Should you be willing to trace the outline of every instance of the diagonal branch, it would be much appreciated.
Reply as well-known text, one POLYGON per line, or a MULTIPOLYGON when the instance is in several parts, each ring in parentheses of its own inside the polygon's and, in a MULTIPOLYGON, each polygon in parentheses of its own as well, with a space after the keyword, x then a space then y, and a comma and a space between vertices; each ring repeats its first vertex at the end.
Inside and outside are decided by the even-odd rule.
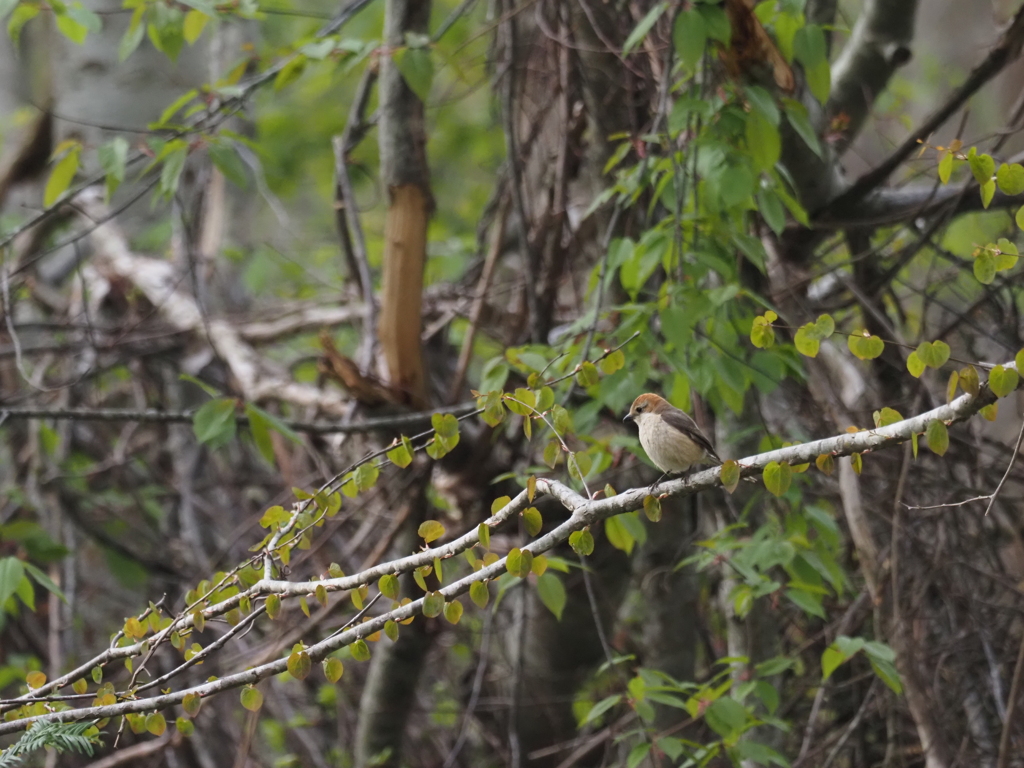
MULTIPOLYGON (((845 456, 900 444, 925 431, 934 419, 950 425, 965 420, 997 399, 986 384, 976 396, 968 394, 919 415, 884 427, 839 435, 749 457, 739 462, 742 476, 754 475, 772 462, 807 463, 822 454, 845 456)), ((35 722, 75 722, 164 709, 180 704, 187 694, 207 696, 255 683, 287 670, 287 659, 283 658, 183 690, 149 698, 130 700, 111 705, 73 709, 0 723, 0 735, 16 732, 35 722)), ((206 618, 226 612, 241 602, 269 594, 306 596, 322 585, 328 592, 351 589, 368 583, 387 573, 402 573, 440 558, 447 558, 473 547, 479 540, 478 527, 451 542, 347 577, 305 582, 259 581, 243 593, 201 611, 206 618)), ((536 493, 553 496, 572 512, 569 519, 521 549, 537 555, 566 542, 571 534, 610 517, 642 508, 649 489, 638 488, 601 500, 588 500, 560 481, 544 478, 536 481, 536 493)), ((420 598, 310 646, 307 650, 311 661, 319 661, 334 651, 382 630, 387 621, 399 622, 414 617, 423 611, 424 598, 420 598)), ((721 469, 717 467, 660 486, 664 496, 688 496, 719 486, 721 469)), ((491 581, 506 572, 506 557, 438 590, 447 602, 467 592, 473 583, 491 581)), ((525 490, 484 523, 490 527, 512 518, 531 503, 525 490)), ((104 654, 110 658, 137 655, 148 642, 109 650, 104 654)), ((179 631, 192 624, 192 614, 175 623, 179 631)), ((1013 362, 1004 366, 1015 369, 1013 362)))
POLYGON ((880 164, 862 176, 847 190, 827 205, 823 213, 827 215, 834 211, 850 206, 884 183, 895 170, 915 152, 919 150, 921 142, 926 140, 954 114, 982 87, 1019 56, 1024 45, 1024 6, 1017 13, 999 41, 991 50, 985 60, 972 71, 965 82, 951 95, 949 99, 880 164))

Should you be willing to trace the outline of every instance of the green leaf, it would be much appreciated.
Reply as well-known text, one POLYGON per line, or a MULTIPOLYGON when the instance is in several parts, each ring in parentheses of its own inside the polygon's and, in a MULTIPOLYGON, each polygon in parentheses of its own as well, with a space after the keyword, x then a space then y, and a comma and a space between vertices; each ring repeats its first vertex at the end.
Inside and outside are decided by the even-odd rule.
POLYGON ((980 391, 980 379, 977 370, 971 365, 969 365, 959 371, 960 386, 966 392, 976 397, 980 391))
POLYGON ((1020 229, 1024 230, 1024 206, 1021 206, 1015 215, 1015 221, 1017 225, 1020 229))
POLYGON ((216 168, 233 184, 244 190, 248 184, 248 168, 239 156, 235 142, 222 141, 213 143, 208 148, 209 155, 216 168))
POLYGON ((304 54, 297 54, 283 66, 276 76, 274 82, 274 90, 279 91, 299 78, 305 69, 308 59, 304 54))
POLYGON ((941 182, 944 184, 948 183, 952 173, 954 165, 954 154, 951 152, 946 152, 938 163, 938 174, 941 182))
POLYGON ((623 55, 629 55, 644 39, 657 21, 668 7, 668 2, 660 2, 649 11, 630 34, 623 45, 623 55))
POLYGON ((160 194, 169 199, 174 195, 177 190, 180 178, 188 153, 188 144, 181 140, 175 140, 167 144, 175 146, 164 159, 158 187, 160 194))
POLYGON ((17 6, 8 20, 8 34, 15 48, 18 46, 20 39, 20 34, 23 27, 26 23, 39 14, 40 10, 39 5, 24 3, 17 6))
POLYGON ((484 523, 478 525, 478 536, 480 544, 486 549, 489 549, 490 537, 490 527, 484 523))
POLYGON ((536 536, 542 528, 543 522, 541 514, 535 507, 531 507, 522 512, 522 517, 524 528, 529 536, 536 536))
POLYGON ((118 56, 119 62, 123 62, 137 49, 145 34, 146 28, 144 21, 145 5, 139 5, 133 12, 129 27, 123 36, 119 44, 118 51, 118 56))
POLYGON ((631 749, 627 757, 626 764, 626 768, 637 768, 644 760, 647 756, 652 746, 650 742, 644 742, 636 745, 631 749))
POLYGON ((986 154, 978 155, 971 152, 968 157, 968 162, 975 179, 979 185, 984 185, 991 180, 995 170, 995 163, 991 156, 986 154))
POLYGON ((729 696, 723 696, 712 703, 705 712, 705 719, 709 727, 725 739, 737 737, 743 730, 747 722, 748 714, 745 707, 741 703, 729 696))
POLYGON ((812 323, 807 323, 799 328, 794 337, 794 344, 797 350, 802 354, 809 357, 815 358, 820 348, 820 341, 816 336, 816 326, 812 323))
POLYGON ((127 140, 122 137, 118 136, 100 146, 97 151, 97 158, 101 167, 106 174, 106 192, 108 201, 125 178, 128 151, 129 147, 127 140))
MULTIPOLYGON (((57 585, 46 573, 32 563, 27 561, 23 561, 23 566, 29 577, 64 602, 67 603, 66 597, 57 585)), ((1 607, 4 601, 0 601, 1 607)))
POLYGON ((377 466, 371 463, 365 463, 358 466, 354 472, 354 482, 359 491, 365 491, 374 487, 377 481, 379 474, 379 470, 377 466))
POLYGON ((423 599, 422 611, 424 616, 431 618, 438 616, 442 613, 445 602, 443 595, 439 592, 428 592, 423 599))
POLYGON ((757 195, 757 201, 758 209, 762 217, 776 235, 781 235, 785 227, 786 222, 785 217, 785 210, 778 196, 772 191, 763 188, 758 190, 757 195))
POLYGON ((746 130, 745 134, 747 149, 754 161, 755 167, 762 171, 770 170, 779 160, 781 153, 781 140, 778 129, 759 111, 753 111, 746 116, 746 130))
POLYGON ((420 524, 418 528, 418 535, 425 540, 428 544, 433 541, 445 536, 445 528, 441 523, 435 520, 427 520, 420 524))
POLYGON ((394 62, 406 83, 421 102, 426 103, 429 97, 434 73, 434 68, 430 49, 421 47, 408 47, 395 52, 392 56, 394 62))
POLYGON ((757 347, 763 349, 770 348, 774 343, 775 336, 773 328, 770 326, 772 321, 768 319, 766 312, 766 316, 759 316, 754 318, 750 333, 751 342, 757 347))
POLYGON ((588 712, 579 725, 582 726, 598 718, 613 707, 617 705, 622 699, 621 694, 615 694, 607 697, 593 706, 588 712))
POLYGON ((488 604, 489 598, 489 591, 486 584, 480 581, 475 581, 470 586, 469 594, 472 601, 480 608, 484 608, 488 604))
POLYGON ((662 514, 662 509, 660 500, 656 497, 652 495, 648 495, 644 497, 643 504, 644 513, 650 521, 656 523, 660 521, 662 514))
POLYGON ((926 433, 926 439, 929 449, 940 456, 944 455, 948 449, 949 441, 947 427, 942 421, 933 419, 929 422, 926 433))
POLYGON ((22 580, 25 576, 25 570, 21 560, 15 557, 5 557, 0 560, 0 612, 2 612, 2 607, 11 596, 15 594, 22 580))
POLYGON ((514 548, 509 551, 506 561, 506 570, 513 576, 521 578, 526 578, 531 571, 533 562, 533 554, 527 550, 522 550, 518 548, 514 548))
POLYGON ((617 549, 624 552, 628 555, 631 553, 635 543, 635 539, 624 525, 621 519, 622 514, 607 518, 604 522, 604 529, 605 535, 611 545, 617 549))
POLYGON ((1019 380, 1019 376, 1016 370, 1012 368, 1005 368, 1001 365, 997 365, 990 371, 989 378, 989 386, 992 392, 998 397, 1005 397, 1014 391, 1017 387, 1019 380))
POLYGON ((307 677, 311 669, 311 661, 307 651, 304 650, 300 651, 293 651, 289 656, 287 660, 287 668, 289 673, 297 680, 302 680, 307 677))
POLYGON ((185 16, 183 23, 183 36, 186 42, 190 45, 194 44, 198 39, 210 18, 207 14, 197 10, 190 10, 185 16))
POLYGON ((790 486, 792 477, 792 469, 788 463, 779 463, 773 461, 767 465, 763 471, 763 479, 766 487, 775 497, 783 496, 790 486))
MULTIPOLYGON (((625 356, 622 350, 615 350, 602 359, 598 364, 601 372, 607 375, 611 375, 622 369, 625 365, 625 356)), ((538 410, 544 411, 548 409, 553 402, 553 391, 552 394, 552 402, 543 407, 538 403, 538 410)), ((550 388, 545 387, 544 389, 551 393, 550 388)))
POLYGON ((826 615, 820 599, 817 595, 811 593, 803 589, 786 589, 785 596, 807 614, 823 619, 825 619, 826 615))
POLYGON ((400 585, 399 580, 395 574, 384 574, 378 581, 378 590, 386 597, 393 600, 397 600, 400 593, 400 585))
POLYGON ((1017 195, 1024 192, 1024 166, 1016 163, 1010 164, 1004 163, 1000 165, 996 174, 996 182, 999 188, 1004 194, 1011 195, 1017 195))
POLYGON ((704 18, 698 10, 691 8, 679 13, 674 24, 672 40, 676 53, 684 67, 692 71, 700 61, 704 54, 708 35, 704 18))
POLYGON ((787 119, 794 130, 818 158, 823 157, 823 153, 820 141, 809 118, 806 106, 800 102, 792 99, 783 99, 783 105, 787 119))
POLYGON ((925 364, 921 359, 918 353, 915 351, 908 354, 907 364, 907 368, 910 374, 916 378, 919 378, 923 373, 926 368, 925 364))
POLYGON ((63 157, 55 165, 45 186, 43 202, 44 206, 48 208, 55 204, 60 197, 67 191, 78 170, 81 147, 80 143, 74 142, 67 150, 63 157))
POLYGON ((560 621, 567 601, 567 596, 564 586, 559 578, 551 572, 545 572, 537 579, 537 587, 538 595, 543 605, 560 621))
POLYGON ((721 469, 720 476, 723 486, 730 494, 734 492, 737 487, 740 480, 740 468, 736 461, 730 459, 723 462, 721 469))
POLYGON ((392 463, 401 468, 405 468, 411 464, 413 459, 413 454, 411 448, 411 442, 403 436, 402 441, 398 443, 395 447, 386 452, 386 456, 392 463))
POLYGON ((337 658, 331 657, 323 660, 322 664, 325 677, 332 684, 337 683, 342 677, 344 670, 343 662, 337 658))
POLYGON ((350 652, 353 658, 357 661, 367 661, 372 657, 367 643, 362 639, 357 639, 350 647, 350 652))
POLYGON ((464 609, 461 603, 456 599, 445 604, 443 611, 446 620, 453 625, 457 625, 463 614, 464 609))
POLYGON ((577 554, 585 556, 592 554, 594 547, 594 540, 589 528, 583 530, 573 532, 569 538, 569 543, 572 548, 577 554))
POLYGON ((586 388, 600 384, 600 377, 597 368, 593 363, 586 361, 580 367, 576 374, 577 383, 582 387, 586 388))
POLYGON ((859 331, 851 334, 848 338, 848 347, 852 354, 862 360, 867 360, 874 359, 880 356, 884 350, 884 343, 881 338, 871 335, 866 331, 859 331))
POLYGON ((247 711, 256 712, 262 707, 263 701, 263 694, 253 686, 249 685, 242 688, 240 696, 241 704, 247 711))
POLYGON ((990 179, 980 185, 980 194, 983 206, 986 210, 988 208, 994 196, 996 189, 996 182, 992 179, 990 179))
POLYGON ((707 3, 698 3, 695 7, 703 18, 708 38, 721 42, 724 46, 728 46, 731 38, 731 24, 725 11, 720 5, 707 3))
POLYGON ((198 442, 209 445, 213 448, 221 447, 234 438, 237 429, 236 418, 236 400, 232 398, 218 398, 204 403, 193 417, 193 428, 198 442))
POLYGON ((901 695, 903 691, 902 685, 899 674, 894 665, 890 662, 871 657, 870 661, 872 668, 877 676, 897 695, 901 695))
POLYGON ((876 427, 884 427, 898 422, 903 420, 903 416, 897 411, 888 407, 884 407, 879 411, 875 411, 875 421, 876 427))
POLYGON ((938 369, 948 361, 950 354, 950 347, 944 342, 939 340, 934 342, 922 342, 917 349, 916 353, 921 362, 932 368, 938 369))
POLYGON ((767 118, 773 126, 778 126, 780 122, 781 116, 779 108, 774 99, 773 95, 766 89, 756 85, 748 85, 743 87, 743 92, 751 106, 767 118))

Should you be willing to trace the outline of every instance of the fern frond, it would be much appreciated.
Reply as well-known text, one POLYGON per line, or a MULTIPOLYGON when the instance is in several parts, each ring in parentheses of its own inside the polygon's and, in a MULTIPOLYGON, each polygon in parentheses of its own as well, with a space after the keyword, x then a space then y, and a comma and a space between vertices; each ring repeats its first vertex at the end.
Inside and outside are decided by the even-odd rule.
POLYGON ((0 753, 0 768, 14 768, 20 765, 25 755, 46 747, 52 747, 59 752, 71 751, 89 756, 93 756, 94 746, 101 743, 100 734, 94 727, 95 721, 89 722, 67 723, 51 722, 35 725, 29 728, 18 741, 0 753))

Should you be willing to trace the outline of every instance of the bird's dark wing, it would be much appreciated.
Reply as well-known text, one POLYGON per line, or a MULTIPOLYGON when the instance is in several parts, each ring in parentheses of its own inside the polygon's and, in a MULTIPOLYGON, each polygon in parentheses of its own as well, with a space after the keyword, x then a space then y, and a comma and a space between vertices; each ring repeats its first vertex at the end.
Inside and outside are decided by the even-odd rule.
POLYGON ((722 463, 709 439, 703 434, 693 419, 683 411, 674 407, 669 407, 664 410, 661 415, 670 426, 682 432, 688 436, 711 456, 720 463, 722 463))

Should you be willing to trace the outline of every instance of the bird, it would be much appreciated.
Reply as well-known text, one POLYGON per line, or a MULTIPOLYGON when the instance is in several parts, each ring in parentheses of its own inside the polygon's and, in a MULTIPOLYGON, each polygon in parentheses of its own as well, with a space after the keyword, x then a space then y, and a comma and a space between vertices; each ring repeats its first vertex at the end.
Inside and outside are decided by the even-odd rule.
POLYGON ((635 399, 627 415, 623 418, 623 422, 633 422, 638 426, 640 442, 652 462, 664 473, 653 486, 657 486, 668 474, 684 473, 697 464, 707 464, 718 465, 722 463, 711 442, 701 431, 692 418, 657 394, 645 393, 635 399))

